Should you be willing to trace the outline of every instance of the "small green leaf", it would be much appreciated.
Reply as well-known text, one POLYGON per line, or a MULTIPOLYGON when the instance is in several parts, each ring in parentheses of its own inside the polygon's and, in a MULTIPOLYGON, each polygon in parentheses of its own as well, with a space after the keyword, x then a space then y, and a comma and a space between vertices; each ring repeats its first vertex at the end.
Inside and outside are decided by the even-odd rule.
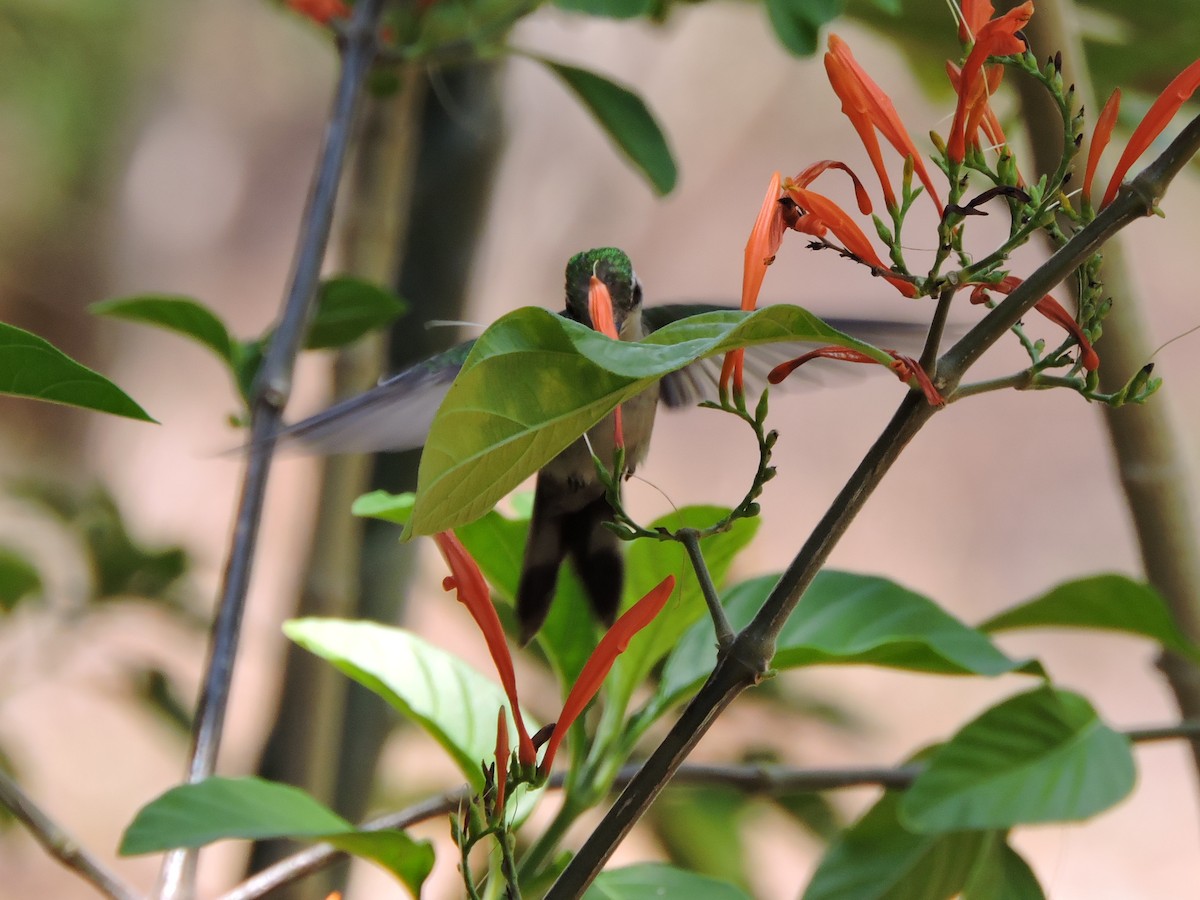
POLYGON ((615 869, 607 869, 601 872, 583 896, 585 900, 643 900, 654 897, 686 897, 690 900, 750 900, 747 895, 731 884, 660 863, 644 863, 615 869))
POLYGON ((563 64, 542 57, 532 56, 554 72, 573 92, 617 145, 646 177, 659 195, 668 194, 674 188, 677 178, 676 164, 663 132, 642 99, 625 87, 587 70, 563 64))
POLYGON ((855 349, 889 366, 889 354, 840 332, 799 307, 776 305, 753 312, 719 311, 686 318, 656 331, 639 343, 613 341, 581 325, 537 308, 524 308, 500 319, 477 340, 432 425, 421 459, 416 503, 406 535, 436 533, 477 519, 529 475, 538 470, 621 403, 644 390, 661 377, 696 360, 739 347, 785 341, 835 344, 855 349))
POLYGON ((780 41, 788 51, 797 56, 806 57, 814 54, 818 46, 820 28, 841 14, 845 0, 766 0, 767 12, 773 28, 780 41))
POLYGON ((148 422, 155 421, 133 400, 109 380, 68 357, 44 339, 11 325, 0 323, 0 393, 74 406, 148 422))
POLYGON ((356 516, 379 519, 401 525, 406 525, 410 517, 415 495, 411 492, 395 495, 383 490, 378 490, 359 496, 352 504, 351 513, 356 516))
POLYGON ((1075 693, 1044 687, 1011 698, 981 714, 933 753, 929 765, 907 792, 901 808, 905 820, 912 829, 923 832, 943 832, 961 829, 1007 828, 1024 823, 1075 821, 1088 818, 1122 800, 1134 788, 1135 770, 1129 739, 1105 726, 1086 699, 1075 693))
POLYGON ((1104 574, 1068 582, 1057 586, 1041 596, 996 616, 980 625, 979 629, 988 633, 1035 627, 1068 627, 1118 631, 1148 637, 1170 649, 1200 660, 1200 651, 1185 638, 1176 625, 1160 595, 1148 585, 1117 574, 1104 574))
POLYGON ((931 835, 914 833, 905 828, 898 815, 902 794, 889 790, 859 821, 833 840, 803 895, 802 900, 941 900, 958 895, 968 882, 980 859, 993 854, 995 845, 1005 843, 1002 832, 970 831, 931 835))
POLYGON ((42 582, 39 572, 24 556, 9 548, 0 545, 0 610, 10 612, 23 599, 42 590, 42 582))
POLYGON ((214 778, 172 788, 141 809, 123 836, 120 848, 121 855, 137 855, 183 847, 196 848, 221 839, 311 838, 323 840, 347 852, 370 859, 392 872, 417 895, 434 862, 433 849, 427 842, 415 842, 403 832, 394 830, 360 831, 298 788, 254 778, 214 778))
POLYGON ((398 297, 379 286, 367 281, 346 276, 323 280, 318 294, 316 310, 306 338, 306 349, 314 350, 341 347, 372 331, 387 325, 406 311, 406 304, 398 297))
POLYGON ((654 7, 654 0, 554 0, 554 5, 565 11, 616 19, 626 19, 649 15, 654 7))
MULTIPOLYGON (((497 711, 509 703, 499 685, 452 655, 403 630, 369 622, 311 618, 285 622, 284 633, 301 646, 334 664, 338 669, 383 698, 407 718, 419 725, 446 749, 476 791, 483 787, 480 763, 495 755, 497 711)), ((536 728, 526 714, 525 723, 536 728)), ((448 595, 446 603, 456 602, 448 595)))
POLYGON ((234 360, 233 340, 223 322, 208 308, 190 298, 152 295, 99 302, 88 307, 95 314, 156 326, 188 337, 207 347, 229 366, 234 360))
MULTIPOLYGON (((786 668, 820 664, 866 664, 942 674, 973 674, 991 676, 1013 671, 1021 665, 999 651, 985 636, 955 619, 931 600, 883 578, 825 569, 816 576, 779 635, 773 667, 786 668)), ((645 714, 657 716, 690 694, 717 663, 712 622, 703 619, 681 638, 664 667, 663 677, 645 714)), ((744 582, 731 589, 723 599, 731 624, 737 629, 749 623, 779 579, 773 574, 744 582)))

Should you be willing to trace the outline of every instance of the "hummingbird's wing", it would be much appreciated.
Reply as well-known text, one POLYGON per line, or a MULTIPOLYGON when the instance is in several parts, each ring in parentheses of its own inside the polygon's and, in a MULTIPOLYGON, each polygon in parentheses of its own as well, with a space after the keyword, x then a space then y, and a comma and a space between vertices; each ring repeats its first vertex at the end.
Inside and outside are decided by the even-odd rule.
MULTIPOLYGON (((659 398, 668 409, 688 408, 705 401, 716 401, 723 356, 699 360, 662 378, 659 398)), ((745 349, 744 372, 746 385, 756 392, 767 385, 767 376, 776 366, 800 355, 813 347, 812 343, 796 342, 780 342, 749 347, 745 349)), ((827 324, 870 343, 894 343, 907 337, 924 334, 926 326, 920 323, 847 318, 824 318, 827 324)), ((669 304, 643 308, 642 318, 648 333, 686 317, 708 312, 738 310, 736 306, 717 304, 669 304)))
POLYGON ((415 449, 423 446, 436 413, 475 341, 468 341, 389 377, 364 393, 346 399, 313 416, 280 430, 279 438, 293 443, 306 452, 318 454, 367 453, 415 449))

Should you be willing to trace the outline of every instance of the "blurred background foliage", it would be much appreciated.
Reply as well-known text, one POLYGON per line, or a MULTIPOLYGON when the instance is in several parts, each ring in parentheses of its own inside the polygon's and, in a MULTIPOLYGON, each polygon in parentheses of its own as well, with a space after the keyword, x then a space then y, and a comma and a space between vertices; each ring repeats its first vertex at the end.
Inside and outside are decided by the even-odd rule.
MULTIPOLYGON (((334 63, 331 38, 278 4, 222 4, 204 11, 184 3, 131 0, 8 0, 0 11, 0 320, 27 328, 98 369, 130 352, 123 341, 165 343, 175 339, 145 331, 103 332, 84 309, 96 300, 161 286, 129 280, 162 278, 187 240, 130 250, 129 204, 178 203, 179 194, 137 199, 160 183, 145 174, 147 140, 160 140, 156 165, 194 172, 192 189, 203 193, 213 177, 233 192, 219 238, 197 243, 209 257, 225 252, 228 264, 279 252, 292 238, 307 161, 283 153, 318 132, 334 63), (226 131, 188 132, 186 115, 205 115, 205 92, 245 92, 233 116, 266 119, 267 126, 242 161, 229 162, 226 131), (154 130, 173 103, 184 107, 176 135, 154 130), (289 82, 279 58, 303 60, 289 82), (254 185, 255 209, 241 205, 247 185, 254 185), (207 68, 215 84, 195 86, 207 68)), ((144 499, 103 484, 83 417, 62 409, 0 397, 0 471, 6 516, 53 530, 48 557, 0 534, 0 631, 26 628, 29 617, 64 615, 58 567, 80 571, 70 615, 111 602, 156 603, 200 641, 216 559, 198 557, 178 536, 156 535, 126 521, 125 505, 144 499)), ((505 137, 504 60, 419 72, 413 186, 388 288, 415 303, 421 320, 461 316, 505 137)), ((1080 22, 1097 91, 1104 97, 1117 84, 1145 92, 1142 104, 1126 101, 1122 114, 1135 119, 1164 82, 1194 58, 1200 45, 1200 7, 1191 0, 1133 4, 1121 0, 1080 2, 1080 22)), ((958 54, 945 3, 924 0, 766 0, 761 12, 788 51, 811 54, 823 24, 844 13, 891 43, 905 56, 919 82, 940 102, 948 96, 942 61, 958 54)), ((663 850, 674 859, 749 884, 738 836, 771 806, 817 836, 827 836, 840 814, 818 797, 777 798, 769 804, 715 788, 696 788, 669 794, 650 824, 663 850)), ((343 719, 304 740, 345 739, 338 753, 320 760, 339 809, 357 818, 370 802, 375 765, 392 720, 370 696, 351 690, 343 719)), ((282 265, 241 280, 197 275, 207 261, 192 258, 178 284, 223 311, 234 334, 260 334, 282 287, 282 265)), ((357 613, 389 620, 400 615, 395 528, 368 524, 357 613)), ((178 727, 186 727, 194 685, 174 669, 143 660, 127 670, 127 691, 178 727)), ((671 28, 677 11, 666 0, 558 0, 559 10, 616 18, 644 18, 671 28)), ((486 26, 484 42, 493 46, 531 6, 494 1, 480 5, 484 18, 464 19, 468 4, 444 4, 445 29, 486 26)), ((395 369, 449 339, 402 321, 392 334, 384 368, 395 369)), ((370 484, 396 492, 411 487, 416 457, 410 454, 377 458, 370 484)), ((814 711, 808 701, 781 691, 781 706, 809 706, 805 716, 856 734, 856 711, 838 703, 814 711)), ((37 754, 11 723, 0 729, 0 766, 37 754)), ((178 395, 190 389, 187 357, 177 370, 169 349, 153 359, 178 395)), ((237 443, 218 421, 208 421, 206 450, 237 443)), ((277 722, 275 743, 284 755, 299 752, 289 729, 277 722)), ((204 228, 186 208, 167 209, 179 228, 204 228)), ((253 716, 263 735, 271 729, 269 700, 253 716)), ((281 703, 279 716, 311 716, 294 700, 281 703)), ((678 165, 686 178, 691 147, 676 143, 678 165)), ((222 531, 227 525, 204 519, 195 528, 222 531)), ((375 796, 407 794, 384 782, 375 796)), ((272 614, 281 619, 294 609, 289 598, 272 614)), ((286 765, 268 760, 263 771, 286 771, 286 765)), ((0 702, 23 686, 5 685, 0 702)), ((276 688, 269 679, 256 685, 266 694, 276 688)))

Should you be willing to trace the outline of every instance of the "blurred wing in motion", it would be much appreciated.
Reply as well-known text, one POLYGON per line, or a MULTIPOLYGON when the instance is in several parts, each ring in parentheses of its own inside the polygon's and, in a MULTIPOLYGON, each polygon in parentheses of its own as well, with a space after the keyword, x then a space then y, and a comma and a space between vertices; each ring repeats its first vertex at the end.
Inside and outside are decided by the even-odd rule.
MULTIPOLYGON (((718 400, 718 386, 723 357, 717 356, 699 360, 662 378, 660 398, 667 409, 688 408, 702 402, 718 400)), ((901 345, 922 339, 928 327, 924 323, 849 318, 821 317, 832 327, 872 344, 901 345)), ((814 348, 815 344, 804 342, 789 343, 782 342, 746 347, 744 367, 746 387, 755 394, 767 386, 767 376, 773 368, 814 348)), ((646 308, 642 313, 648 331, 652 331, 689 316, 710 312, 738 309, 732 306, 717 304, 669 304, 646 308)), ((822 374, 818 365, 792 376, 793 380, 820 381, 820 375, 830 372, 828 366, 822 374)), ((846 373, 864 368, 841 366, 837 372, 846 373)))
POLYGON ((470 341, 452 348, 386 379, 365 392, 341 401, 319 413, 283 429, 279 436, 282 441, 304 452, 325 455, 348 453, 368 453, 416 449, 423 446, 435 415, 474 342, 470 341))

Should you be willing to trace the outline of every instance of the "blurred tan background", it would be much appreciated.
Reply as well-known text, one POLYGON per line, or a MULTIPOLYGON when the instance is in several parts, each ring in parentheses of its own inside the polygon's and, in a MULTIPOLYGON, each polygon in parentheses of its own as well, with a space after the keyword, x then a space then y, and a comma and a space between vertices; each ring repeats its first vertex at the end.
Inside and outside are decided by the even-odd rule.
MULTIPOLYGON (((193 590, 202 608, 214 597, 230 528, 241 464, 219 454, 240 441, 224 420, 236 407, 227 378, 201 348, 162 332, 87 318, 88 302, 148 292, 191 295, 216 308, 243 336, 261 332, 278 310, 334 72, 333 52, 319 30, 264 3, 142 4, 63 24, 82 43, 46 45, 79 58, 73 78, 94 79, 57 122, 32 119, 23 107, 0 110, 0 319, 36 330, 116 381, 162 423, 152 426, 0 399, 0 474, 103 482, 115 495, 136 538, 153 545, 183 544, 195 562, 193 590), (89 155, 64 164, 74 127, 89 155)), ((820 158, 844 158, 868 178, 866 161, 826 84, 820 60, 791 60, 777 45, 758 6, 716 5, 678 10, 666 27, 590 22, 545 10, 518 28, 515 42, 635 84, 666 127, 682 171, 676 194, 658 201, 557 83, 532 63, 513 59, 505 73, 507 140, 473 284, 470 317, 483 323, 520 304, 557 305, 564 260, 581 248, 612 243, 628 249, 652 301, 737 299, 743 246, 771 171, 791 173, 820 158)), ((1065 391, 973 398, 946 411, 918 438, 833 556, 832 565, 892 576, 974 623, 1057 582, 1099 571, 1139 572, 1099 413, 1065 391)), ((19 609, 0 623, 0 742, 32 796, 95 853, 109 859, 135 810, 182 776, 187 743, 131 696, 124 674, 132 661, 161 667, 194 692, 205 654, 203 635, 146 604, 114 602, 85 617, 78 608, 89 577, 69 539, 35 507, 0 492, 0 538, 45 562, 47 607, 19 609)), ((1200 890, 1199 796, 1183 745, 1139 747, 1139 788, 1123 805, 1086 825, 1024 828, 1015 840, 1055 900, 1195 897, 1200 890)), ((1025 682, 929 678, 879 670, 825 668, 784 676, 811 694, 841 704, 869 725, 854 736, 820 725, 769 727, 743 705, 701 745, 698 757, 721 760, 735 730, 803 765, 891 764, 938 738, 1025 682)), ((764 496, 761 537, 738 563, 738 577, 783 567, 903 395, 898 382, 883 374, 779 393, 773 405, 779 476, 764 496)), ((227 775, 252 771, 271 712, 287 615, 310 522, 314 464, 289 458, 275 466, 220 768, 227 775)), ((1045 633, 1000 639, 1011 654, 1039 654, 1061 685, 1084 692, 1116 728, 1168 723, 1176 716, 1147 642, 1115 637, 1045 633)), ((699 410, 661 419, 633 508, 648 515, 691 502, 737 502, 753 446, 717 414, 699 410)), ((1200 324, 1189 268, 1200 236, 1200 186, 1189 173, 1164 202, 1167 220, 1145 220, 1126 233, 1158 342, 1200 324)), ((829 254, 810 254, 793 235, 766 279, 763 301, 797 302, 821 313, 919 319, 929 311, 829 254)), ((784 821, 763 817, 752 824, 757 897, 797 897, 821 847, 784 821)), ((950 105, 920 93, 889 44, 848 23, 837 29, 895 101, 915 137, 947 128, 950 105)), ((48 859, 18 827, 0 834, 0 899, 92 897, 92 891, 48 859)), ((1200 372, 1195 335, 1171 345, 1155 360, 1169 387, 1155 401, 1175 404, 1195 449, 1200 372)), ((410 625, 485 664, 471 635, 446 639, 439 622, 464 620, 439 589, 437 563, 413 590, 410 625)), ((428 746, 410 735, 386 752, 383 785, 430 782, 428 746)), ((305 356, 290 419, 327 401, 327 360, 305 356)), ((238 870, 245 849, 223 845, 205 854, 201 890, 215 896, 238 870)), ((22 28, 29 4, 0 14, 0 40, 34 54, 49 35, 22 28)), ((440 820, 422 831, 443 841, 429 896, 455 896, 454 864, 440 820)), ((349 897, 403 895, 386 877, 357 869, 349 897)), ((135 884, 149 891, 158 861, 136 858, 112 863, 135 884)), ((635 838, 618 853, 620 862, 656 856, 653 842, 635 838)), ((983 365, 1000 374, 1020 361, 1014 344, 983 365)), ((871 802, 873 791, 836 795, 847 815, 871 802)), ((907 232, 913 256, 926 249, 917 227, 907 232)))

